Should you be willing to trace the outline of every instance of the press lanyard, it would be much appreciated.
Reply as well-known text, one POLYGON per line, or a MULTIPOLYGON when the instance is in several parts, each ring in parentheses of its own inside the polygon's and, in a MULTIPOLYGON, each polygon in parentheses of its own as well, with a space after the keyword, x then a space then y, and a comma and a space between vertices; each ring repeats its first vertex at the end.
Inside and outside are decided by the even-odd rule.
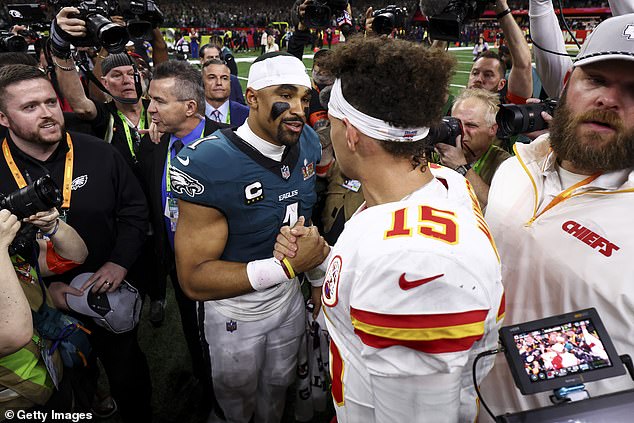
POLYGON ((490 145, 490 146, 482 157, 473 165, 473 169, 476 174, 479 174, 480 169, 486 161, 490 152, 493 148, 493 145, 490 145))
MULTIPOLYGON (((123 124, 124 130, 130 151, 133 158, 136 162, 136 155, 134 151, 133 143, 128 122, 130 121, 128 119, 121 111, 117 110, 117 113, 121 120, 123 124)), ((145 129, 145 111, 142 106, 138 128, 139 129, 145 129)))
MULTIPOLYGON (((169 147, 167 152, 166 167, 166 192, 169 193, 171 192, 171 180, 170 176, 171 160, 171 151, 173 146, 172 142, 169 147)), ((203 138, 204 136, 205 129, 203 126, 203 129, 199 138, 203 138)))
MULTIPOLYGON (((73 170, 73 157, 74 157, 72 140, 69 133, 66 133, 66 139, 68 147, 68 152, 66 153, 63 186, 63 203, 61 208, 65 210, 70 208, 71 193, 73 170)), ((24 188, 27 184, 23 176, 14 161, 7 142, 6 137, 3 141, 2 146, 4 157, 19 188, 24 188)))
POLYGON ((565 190, 556 196, 541 212, 536 214, 530 221, 531 224, 532 222, 547 211, 554 207, 558 204, 568 199, 572 195, 573 191, 582 186, 588 184, 593 181, 601 175, 601 173, 595 173, 565 190))
POLYGON ((230 124, 230 108, 228 108, 227 111, 227 115, 225 121, 226 124, 230 124))

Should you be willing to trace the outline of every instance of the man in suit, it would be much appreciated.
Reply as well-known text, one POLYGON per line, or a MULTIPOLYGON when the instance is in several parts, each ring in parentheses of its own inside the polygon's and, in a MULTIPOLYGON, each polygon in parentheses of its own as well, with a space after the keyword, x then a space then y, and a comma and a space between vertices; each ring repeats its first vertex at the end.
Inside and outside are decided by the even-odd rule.
POLYGON ((202 73, 206 102, 206 107, 205 114, 207 118, 217 122, 221 122, 235 126, 241 126, 249 115, 249 108, 246 106, 230 99, 231 88, 230 83, 230 71, 227 65, 223 62, 217 59, 213 59, 203 63, 202 73))
POLYGON ((160 64, 156 69, 148 91, 151 101, 148 109, 152 122, 162 134, 159 144, 154 144, 148 137, 144 137, 141 143, 142 159, 140 163, 141 173, 150 206, 151 221, 155 234, 155 250, 162 264, 170 274, 181 318, 181 323, 191 358, 194 377, 199 378, 204 388, 206 399, 211 396, 211 386, 208 382, 209 369, 203 356, 197 321, 196 303, 185 296, 180 287, 174 266, 173 237, 178 216, 177 204, 170 191, 170 176, 166 171, 180 149, 226 125, 204 118, 205 97, 200 73, 193 66, 183 61, 171 61, 160 64))
POLYGON ((201 47, 199 56, 201 68, 208 61, 214 59, 219 60, 226 64, 229 68, 231 73, 230 79, 231 85, 231 92, 230 100, 246 105, 241 84, 237 76, 238 72, 237 65, 233 56, 228 49, 224 53, 219 46, 212 44, 206 44, 201 47))

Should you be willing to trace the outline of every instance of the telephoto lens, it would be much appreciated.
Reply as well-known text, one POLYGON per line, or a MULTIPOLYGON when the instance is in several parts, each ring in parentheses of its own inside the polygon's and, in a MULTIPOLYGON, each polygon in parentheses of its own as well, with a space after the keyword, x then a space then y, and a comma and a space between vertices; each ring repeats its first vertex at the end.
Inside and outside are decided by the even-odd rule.
POLYGON ((46 211, 52 208, 61 206, 62 202, 62 194, 58 187, 48 174, 38 179, 34 182, 12 193, 5 196, 0 196, 0 208, 6 209, 10 211, 19 219, 21 220, 42 211, 46 211))

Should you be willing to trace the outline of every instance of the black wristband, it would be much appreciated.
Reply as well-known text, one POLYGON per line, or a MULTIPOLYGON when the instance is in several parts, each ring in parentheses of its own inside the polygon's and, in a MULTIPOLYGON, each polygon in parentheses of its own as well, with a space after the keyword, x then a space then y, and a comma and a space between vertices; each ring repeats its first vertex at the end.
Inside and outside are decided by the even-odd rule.
POLYGON ((71 57, 70 42, 67 41, 68 34, 61 29, 57 23, 56 19, 54 19, 51 25, 50 36, 50 45, 52 54, 56 57, 64 59, 68 59, 71 57))
POLYGON ((508 8, 503 11, 497 14, 496 17, 498 20, 509 14, 513 13, 512 12, 510 8, 508 8))

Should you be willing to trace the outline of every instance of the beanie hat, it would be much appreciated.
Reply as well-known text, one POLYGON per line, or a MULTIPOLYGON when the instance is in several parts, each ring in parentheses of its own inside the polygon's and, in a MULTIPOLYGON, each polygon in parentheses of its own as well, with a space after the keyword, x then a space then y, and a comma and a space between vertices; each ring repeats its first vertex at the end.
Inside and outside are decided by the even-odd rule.
POLYGON ((116 54, 112 54, 107 56, 103 61, 101 65, 102 71, 102 75, 105 76, 109 73, 109 71, 116 67, 123 66, 130 66, 134 63, 127 53, 118 53, 116 54))

